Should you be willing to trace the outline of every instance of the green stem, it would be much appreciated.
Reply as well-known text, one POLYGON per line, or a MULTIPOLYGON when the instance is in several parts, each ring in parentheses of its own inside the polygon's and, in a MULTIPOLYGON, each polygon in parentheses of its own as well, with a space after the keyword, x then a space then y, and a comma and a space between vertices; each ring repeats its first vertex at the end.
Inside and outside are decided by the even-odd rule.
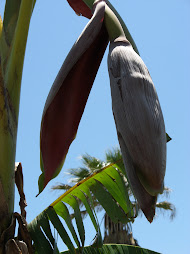
MULTIPOLYGON (((105 15, 105 19, 106 27, 108 30, 109 36, 111 41, 112 40, 120 36, 123 36, 123 31, 125 36, 126 37, 133 47, 137 54, 139 54, 139 52, 135 43, 132 37, 123 20, 119 14, 116 10, 108 0, 106 0, 107 6, 106 5, 105 15), (112 32, 111 30, 113 29, 114 31, 112 32), (122 26, 122 31, 121 29, 122 26)), ((93 3, 94 5, 95 0, 83 0, 83 1, 91 10, 93 7, 93 3)))
POLYGON ((14 36, 15 29, 17 22, 18 17, 20 8, 20 5, 22 0, 13 0, 15 1, 10 0, 6 0, 6 2, 4 14, 4 18, 3 23, 4 31, 6 31, 6 41, 8 45, 11 45, 12 40, 14 36))
POLYGON ((5 84, 9 93, 10 98, 12 103, 12 105, 15 111, 15 115, 16 119, 18 119, 19 109, 20 95, 20 91, 23 67, 25 52, 26 45, 28 33, 30 21, 33 9, 33 0, 28 0, 26 1, 22 1, 21 3, 17 25, 15 30, 15 34, 12 45, 12 48, 8 63, 5 78, 5 84))
MULTIPOLYGON (((120 36, 125 37, 125 35, 121 25, 119 21, 115 15, 110 8, 106 5, 105 8, 105 23, 109 37, 109 40, 112 41, 120 36)), ((91 9, 92 9, 94 4, 95 4, 96 0, 83 0, 87 6, 91 9)))
POLYGON ((4 86, 4 82, 0 68, 0 142, 0 197, 1 203, 3 200, 3 204, 4 205, 0 204, 0 236, 3 231, 10 223, 11 216, 13 212, 14 206, 14 169, 15 159, 16 143, 15 122, 11 115, 9 105, 6 98, 6 91, 4 86))
POLYGON ((116 38, 121 37, 125 37, 125 34, 120 23, 118 19, 112 10, 106 5, 105 12, 105 23, 109 37, 110 41, 114 41, 116 38))
MULTIPOLYGON (((15 151, 15 140, 12 127, 14 122, 10 114, 10 110, 7 101, 6 96, 6 92, 3 75, 3 69, 1 64, 0 69, 0 142, 0 198, 1 202, 0 203, 0 236, 10 223, 10 221, 14 206, 14 173, 15 151)), ((2 56, 4 56, 7 51, 7 47, 5 47, 6 43, 0 43, 0 55, 2 61, 2 56)), ((3 37, 3 23, 0 19, 0 41, 2 42, 1 38, 3 37)), ((0 244, 0 253, 2 253, 2 247, 0 244)))
POLYGON ((114 13, 118 19, 122 27, 126 37, 133 47, 133 48, 138 55, 140 55, 136 45, 126 25, 121 17, 117 11, 108 0, 106 2, 109 7, 114 13))
MULTIPOLYGON (((1 41, 0 46, 0 56, 3 56, 4 60, 8 61, 5 68, 1 65, 0 68, 0 198, 4 205, 0 205, 0 236, 4 229, 10 224, 10 220, 14 209, 14 179, 15 157, 16 150, 17 130, 18 117, 19 113, 20 91, 25 51, 30 21, 34 5, 35 0, 31 0, 15 1, 12 5, 10 0, 7 0, 5 13, 7 18, 4 22, 5 26, 4 29, 1 20, 0 23, 0 37, 1 41), (6 37, 2 38, 6 33, 6 27, 8 29, 12 25, 15 29, 13 36, 10 32, 9 40, 10 44, 10 50, 6 56, 7 50, 5 43, 6 37), (15 6, 17 2, 18 6, 15 6)), ((2 246, 0 246, 0 254, 2 253, 2 246)))

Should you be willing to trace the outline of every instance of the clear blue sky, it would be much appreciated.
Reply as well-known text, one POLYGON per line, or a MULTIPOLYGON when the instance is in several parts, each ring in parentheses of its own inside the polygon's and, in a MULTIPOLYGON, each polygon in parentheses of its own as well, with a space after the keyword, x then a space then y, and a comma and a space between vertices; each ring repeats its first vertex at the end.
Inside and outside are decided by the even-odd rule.
MULTIPOLYGON (((169 199, 176 207, 177 211, 176 218, 171 222, 167 216, 158 215, 151 225, 143 217, 136 219, 133 228, 134 236, 142 247, 148 248, 166 254, 186 254, 190 253, 189 247, 190 209, 189 195, 190 177, 189 163, 190 153, 190 131, 190 48, 190 0, 135 0, 131 1, 121 0, 112 0, 111 2, 122 16, 128 27, 137 45, 141 55, 149 70, 157 90, 165 119, 166 129, 173 140, 167 146, 167 168, 165 180, 165 185, 173 190, 169 199)), ((68 178, 65 173, 68 168, 80 166, 79 156, 87 152, 91 155, 103 159, 105 150, 118 145, 115 127, 111 107, 111 99, 107 67, 107 52, 106 52, 92 90, 75 140, 71 146, 65 163, 59 176, 50 183, 39 197, 35 197, 38 192, 37 182, 40 174, 40 163, 39 141, 41 117, 46 98, 53 82, 69 50, 87 23, 87 19, 76 16, 65 0, 49 1, 37 0, 32 18, 26 51, 25 63, 23 73, 17 146, 16 161, 22 162, 24 174, 24 187, 28 205, 27 210, 27 218, 29 222, 58 197, 59 193, 51 191, 51 186, 61 182, 66 183, 68 178)), ((88 218, 85 222, 87 226, 87 233, 86 246, 90 243, 95 234, 88 227, 88 218)), ((5 0, 0 1, 0 13, 2 14, 5 0)), ((16 191, 15 210, 18 211, 18 196, 16 191)))

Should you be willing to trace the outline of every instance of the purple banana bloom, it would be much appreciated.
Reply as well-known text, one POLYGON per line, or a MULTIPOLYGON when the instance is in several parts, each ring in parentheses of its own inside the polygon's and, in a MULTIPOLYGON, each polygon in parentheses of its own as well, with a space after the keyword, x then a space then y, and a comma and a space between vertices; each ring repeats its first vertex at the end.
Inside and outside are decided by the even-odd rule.
POLYGON ((166 138, 164 121, 159 101, 152 79, 146 66, 140 57, 136 54, 128 40, 125 38, 119 37, 110 44, 108 60, 108 65, 110 80, 112 100, 112 107, 118 136, 127 176, 133 192, 141 208, 149 222, 152 222, 155 212, 155 206, 158 194, 163 192, 164 184, 164 180, 166 165, 166 138))

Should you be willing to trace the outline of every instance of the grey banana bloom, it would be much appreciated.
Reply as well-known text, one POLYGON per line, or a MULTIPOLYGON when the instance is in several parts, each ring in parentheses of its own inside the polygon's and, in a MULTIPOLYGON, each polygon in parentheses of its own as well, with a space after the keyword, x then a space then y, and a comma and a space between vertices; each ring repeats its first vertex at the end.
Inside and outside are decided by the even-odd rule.
POLYGON ((155 212, 155 206, 158 194, 163 192, 164 184, 164 180, 166 164, 166 141, 165 126, 162 112, 157 94, 154 85, 147 68, 140 56, 136 54, 131 45, 126 38, 120 37, 110 43, 108 59, 108 66, 110 81, 112 100, 112 107, 119 141, 124 162, 127 176, 133 192, 142 210, 149 222, 152 222, 155 212))

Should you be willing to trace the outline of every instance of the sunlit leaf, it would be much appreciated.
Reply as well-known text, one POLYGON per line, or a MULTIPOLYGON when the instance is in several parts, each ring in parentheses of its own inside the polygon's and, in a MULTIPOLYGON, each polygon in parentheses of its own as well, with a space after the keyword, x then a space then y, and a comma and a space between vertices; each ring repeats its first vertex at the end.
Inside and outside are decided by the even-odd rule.
POLYGON ((64 219, 72 235, 74 240, 78 247, 79 249, 80 247, 80 243, 79 241, 73 225, 70 214, 69 215, 69 211, 67 207, 63 202, 59 202, 56 207, 55 210, 56 213, 64 219))
POLYGON ((55 211, 52 207, 49 207, 46 211, 48 215, 48 216, 52 223, 55 228, 59 234, 63 241, 68 247, 71 253, 75 253, 75 249, 73 244, 71 240, 59 218, 55 211))
POLYGON ((118 207, 118 206, 114 201, 112 197, 109 192, 105 191, 104 190, 103 186, 97 181, 95 181, 91 187, 91 189, 96 198, 97 198, 105 210, 107 214, 109 214, 110 217, 113 222, 116 223, 119 221, 124 222, 122 223, 127 223, 128 221, 126 214, 122 211, 122 209, 118 207), (101 194, 104 192, 104 195, 101 194))
POLYGON ((105 209, 107 213, 111 218, 115 222, 121 221, 125 224, 133 219, 133 206, 124 190, 124 184, 117 169, 113 164, 111 164, 99 170, 90 176, 78 183, 63 194, 56 200, 43 212, 33 221, 29 224, 29 230, 35 245, 40 247, 40 238, 35 237, 35 230, 44 240, 46 245, 51 242, 50 248, 52 247, 54 240, 52 233, 47 234, 48 227, 47 218, 50 220, 60 236, 71 252, 74 250, 74 243, 81 249, 84 245, 85 235, 85 231, 79 206, 79 200, 83 203, 94 227, 97 233, 94 245, 100 247, 102 244, 100 229, 94 209, 93 205, 92 194, 96 197, 101 206, 105 209), (68 207, 72 208, 74 211, 73 215, 76 221, 77 228, 74 228, 69 212, 68 207), (63 226, 59 216, 65 220, 67 227, 63 226), (68 233, 70 232, 73 238, 74 239, 69 238, 68 233), (80 244, 77 236, 78 234, 80 237, 80 244), (45 239, 49 239, 47 244, 45 239))

